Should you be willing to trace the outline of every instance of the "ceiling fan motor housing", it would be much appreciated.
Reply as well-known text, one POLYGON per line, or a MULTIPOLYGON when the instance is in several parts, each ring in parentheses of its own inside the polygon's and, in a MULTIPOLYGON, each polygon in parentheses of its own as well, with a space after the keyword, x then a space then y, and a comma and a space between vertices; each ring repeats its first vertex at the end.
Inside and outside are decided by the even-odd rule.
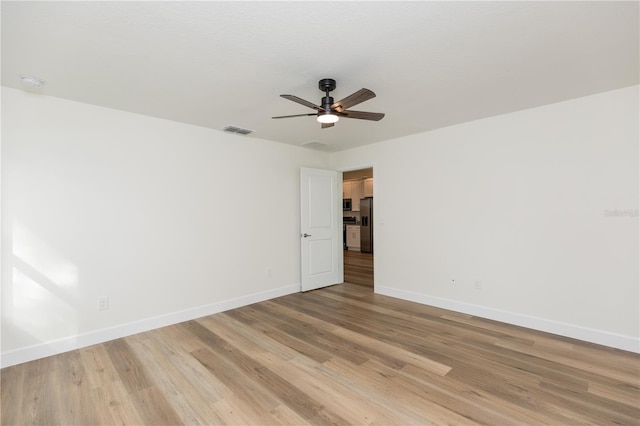
POLYGON ((322 98, 322 107, 324 108, 325 112, 327 112, 331 111, 331 106, 332 106, 334 102, 334 98, 329 96, 326 96, 322 98))

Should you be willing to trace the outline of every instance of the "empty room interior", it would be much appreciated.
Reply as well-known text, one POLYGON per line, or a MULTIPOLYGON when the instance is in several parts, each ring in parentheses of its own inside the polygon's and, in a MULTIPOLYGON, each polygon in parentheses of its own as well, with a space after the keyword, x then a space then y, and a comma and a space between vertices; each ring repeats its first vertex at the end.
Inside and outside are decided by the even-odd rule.
POLYGON ((1 425, 353 424, 640 425, 640 30, 638 1, 561 1, 219 2, 1 1, 1 17, 1 425))

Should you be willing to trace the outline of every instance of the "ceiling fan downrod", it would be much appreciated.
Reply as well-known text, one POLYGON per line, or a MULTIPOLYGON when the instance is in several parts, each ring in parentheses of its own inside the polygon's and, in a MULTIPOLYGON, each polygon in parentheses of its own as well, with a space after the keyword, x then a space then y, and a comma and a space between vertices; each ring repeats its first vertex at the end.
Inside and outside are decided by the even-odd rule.
POLYGON ((319 89, 325 92, 325 97, 322 98, 322 106, 324 110, 327 114, 331 112, 331 106, 334 102, 334 99, 330 96, 330 92, 336 88, 336 83, 334 79, 325 78, 319 81, 319 89))

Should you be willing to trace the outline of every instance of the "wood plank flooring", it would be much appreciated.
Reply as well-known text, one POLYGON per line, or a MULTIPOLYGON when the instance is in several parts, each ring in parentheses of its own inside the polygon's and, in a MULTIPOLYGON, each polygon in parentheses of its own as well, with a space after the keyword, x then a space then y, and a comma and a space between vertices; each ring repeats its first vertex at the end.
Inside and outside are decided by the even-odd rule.
POLYGON ((348 250, 344 250, 344 282, 347 283, 360 285, 373 288, 374 277, 373 276, 373 254, 348 250))
POLYGON ((344 284, 310 292, 294 294, 1 370, 1 425, 230 424, 423 424, 554 425, 595 424, 639 425, 640 421, 640 359, 638 355, 374 294, 366 284, 344 284))

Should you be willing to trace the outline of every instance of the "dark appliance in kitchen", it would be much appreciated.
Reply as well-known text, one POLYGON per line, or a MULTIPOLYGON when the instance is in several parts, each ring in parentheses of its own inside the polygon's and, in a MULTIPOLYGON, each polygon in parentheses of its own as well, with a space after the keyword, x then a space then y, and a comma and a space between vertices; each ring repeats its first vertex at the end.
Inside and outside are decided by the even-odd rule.
POLYGON ((347 225, 353 225, 357 224, 357 218, 355 217, 349 217, 345 216, 344 218, 343 216, 343 249, 347 251, 347 246, 346 239, 347 233, 346 231, 347 225))
POLYGON ((373 198, 369 197, 360 200, 361 241, 360 252, 373 253, 373 198))
POLYGON ((352 199, 343 199, 343 211, 351 211, 352 209, 352 199))

